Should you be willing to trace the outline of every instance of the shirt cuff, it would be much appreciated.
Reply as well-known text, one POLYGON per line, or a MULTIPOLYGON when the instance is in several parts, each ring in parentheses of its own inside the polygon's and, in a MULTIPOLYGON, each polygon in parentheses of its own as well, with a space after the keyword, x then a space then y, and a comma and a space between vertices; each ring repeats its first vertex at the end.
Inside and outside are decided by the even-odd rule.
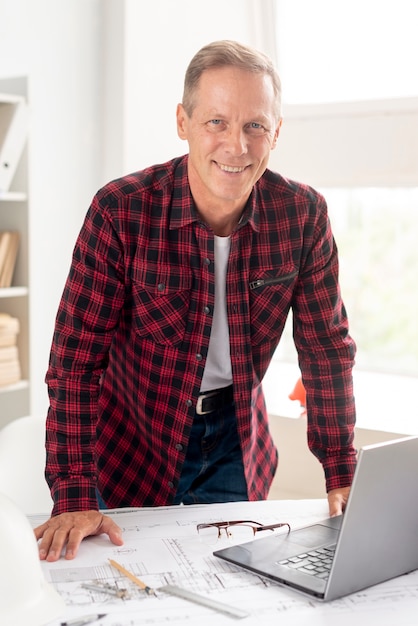
POLYGON ((83 478, 71 478, 69 479, 57 479, 52 486, 51 493, 54 503, 52 512, 52 516, 67 512, 71 512, 93 510, 99 510, 96 494, 96 484, 94 480, 83 478))
POLYGON ((326 487, 327 493, 332 490, 351 486, 352 483, 357 462, 357 456, 355 452, 352 454, 344 456, 326 458, 322 462, 325 475, 326 487))

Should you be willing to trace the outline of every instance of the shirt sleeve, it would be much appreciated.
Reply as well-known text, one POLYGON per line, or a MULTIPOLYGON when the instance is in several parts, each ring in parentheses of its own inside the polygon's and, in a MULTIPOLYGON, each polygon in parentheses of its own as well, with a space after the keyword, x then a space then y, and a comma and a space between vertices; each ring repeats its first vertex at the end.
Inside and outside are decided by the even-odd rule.
POLYGON ((348 321, 340 290, 338 254, 327 212, 325 200, 319 194, 316 206, 311 206, 312 213, 308 223, 306 241, 310 243, 305 251, 293 306, 294 339, 298 353, 303 382, 307 393, 308 443, 310 449, 323 465, 327 491, 351 485, 356 464, 356 451, 353 445, 355 420, 355 407, 352 375, 356 346, 349 333, 348 321))
POLYGON ((122 261, 122 246, 105 209, 100 208, 96 197, 87 214, 74 249, 71 266, 57 313, 46 380, 50 403, 47 420, 46 456, 46 476, 54 502, 53 515, 68 511, 97 509, 94 452, 100 378, 106 366, 108 351, 123 302, 124 291, 122 261))

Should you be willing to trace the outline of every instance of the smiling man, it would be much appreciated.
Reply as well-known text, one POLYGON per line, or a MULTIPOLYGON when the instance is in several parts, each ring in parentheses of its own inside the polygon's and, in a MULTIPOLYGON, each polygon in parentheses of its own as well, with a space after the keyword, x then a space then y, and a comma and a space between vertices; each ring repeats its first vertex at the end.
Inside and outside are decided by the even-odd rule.
POLYGON ((206 70, 202 75, 193 95, 184 99, 186 104, 178 105, 177 117, 179 137, 188 141, 189 148, 188 175, 190 187, 197 210, 214 231, 215 235, 229 236, 241 217, 243 210, 255 184, 265 171, 271 150, 275 147, 281 123, 273 81, 269 75, 261 73, 252 73, 239 67, 227 66, 206 70))
POLYGON ((51 519, 36 529, 41 559, 74 558, 83 537, 106 532, 116 545, 123 541, 119 527, 99 509, 266 499, 279 457, 269 431, 262 381, 281 336, 290 308, 293 312, 294 337, 307 396, 308 445, 323 465, 331 515, 344 510, 357 459, 352 440, 355 418, 352 377, 355 346, 350 334, 338 282, 338 259, 323 197, 313 189, 267 169, 270 152, 276 145, 281 125, 280 80, 269 57, 237 42, 221 41, 207 45, 194 56, 186 72, 183 100, 177 109, 177 134, 188 143, 188 154, 108 183, 93 199, 78 238, 57 316, 47 377, 50 405, 47 421, 47 476, 54 502, 51 519))

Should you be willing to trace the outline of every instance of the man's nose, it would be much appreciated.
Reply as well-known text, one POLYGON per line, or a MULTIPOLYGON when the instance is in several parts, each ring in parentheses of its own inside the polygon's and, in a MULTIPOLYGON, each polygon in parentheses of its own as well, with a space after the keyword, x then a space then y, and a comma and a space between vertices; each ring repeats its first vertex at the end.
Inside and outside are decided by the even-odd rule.
POLYGON ((235 156, 239 156, 246 153, 248 149, 247 142, 247 138, 245 133, 243 129, 239 127, 229 127, 226 140, 227 148, 229 153, 235 156))

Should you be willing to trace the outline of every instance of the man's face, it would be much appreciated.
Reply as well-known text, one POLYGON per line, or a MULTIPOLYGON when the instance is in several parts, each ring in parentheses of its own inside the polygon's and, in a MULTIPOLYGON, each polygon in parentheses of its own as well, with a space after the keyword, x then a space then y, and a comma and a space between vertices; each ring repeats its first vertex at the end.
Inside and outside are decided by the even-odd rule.
POLYGON ((281 123, 275 115, 275 97, 271 78, 267 75, 257 74, 233 67, 225 67, 207 70, 202 74, 194 100, 195 106, 189 118, 182 105, 178 105, 177 116, 178 133, 181 138, 187 140, 189 145, 189 179, 193 196, 197 205, 202 210, 209 209, 234 210, 243 208, 256 181, 260 178, 267 167, 270 151, 275 147, 281 123))

